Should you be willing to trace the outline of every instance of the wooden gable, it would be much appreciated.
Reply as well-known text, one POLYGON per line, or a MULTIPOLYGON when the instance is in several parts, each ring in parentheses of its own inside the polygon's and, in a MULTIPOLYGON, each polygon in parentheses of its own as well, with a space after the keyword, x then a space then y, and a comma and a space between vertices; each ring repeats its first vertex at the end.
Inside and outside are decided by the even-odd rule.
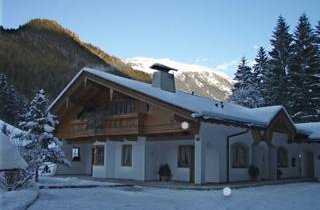
POLYGON ((261 133, 261 130, 257 130, 257 129, 253 132, 254 142, 256 143, 260 141, 261 140, 264 140, 270 143, 272 143, 272 139, 273 135, 274 132, 283 133, 287 134, 291 140, 297 134, 294 125, 288 116, 286 112, 282 109, 275 116, 271 121, 269 125, 265 131, 261 133))
POLYGON ((153 98, 122 86, 87 73, 83 72, 78 78, 67 90, 53 106, 52 110, 58 117, 60 124, 57 129, 57 134, 60 138, 69 139, 104 139, 108 138, 113 139, 118 139, 122 137, 128 137, 140 135, 142 136, 181 135, 188 135, 197 133, 199 122, 191 117, 191 112, 153 98), (190 126, 186 131, 181 128, 181 123, 184 121, 188 122, 190 126))

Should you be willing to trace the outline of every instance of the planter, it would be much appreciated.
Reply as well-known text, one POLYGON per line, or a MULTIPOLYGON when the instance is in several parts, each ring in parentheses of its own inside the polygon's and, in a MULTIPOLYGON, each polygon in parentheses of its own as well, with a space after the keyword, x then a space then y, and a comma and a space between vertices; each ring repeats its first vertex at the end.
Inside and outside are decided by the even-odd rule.
POLYGON ((252 179, 250 180, 254 182, 258 181, 258 176, 251 176, 250 178, 252 179))
POLYGON ((165 165, 161 165, 159 169, 158 173, 160 177, 160 181, 168 181, 171 176, 171 172, 170 168, 168 164, 163 164, 165 165))
POLYGON ((281 179, 282 175, 282 171, 279 169, 277 169, 277 179, 281 179))
POLYGON ((168 181, 169 180, 169 176, 163 175, 164 176, 160 176, 160 181, 168 181))
POLYGON ((251 178, 251 181, 256 181, 258 180, 259 172, 259 168, 253 165, 250 165, 249 169, 248 167, 248 173, 251 178))

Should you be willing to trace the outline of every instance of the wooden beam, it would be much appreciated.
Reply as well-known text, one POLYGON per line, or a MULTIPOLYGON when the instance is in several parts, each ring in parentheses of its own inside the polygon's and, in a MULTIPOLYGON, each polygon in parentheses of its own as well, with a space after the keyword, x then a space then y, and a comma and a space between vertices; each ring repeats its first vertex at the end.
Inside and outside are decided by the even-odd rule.
POLYGON ((87 87, 87 77, 85 77, 84 80, 84 89, 88 88, 87 87))
POLYGON ((113 98, 113 89, 112 88, 108 89, 111 91, 109 91, 110 95, 109 96, 111 102, 113 98))
POLYGON ((70 108, 69 107, 69 105, 70 101, 68 96, 66 99, 66 109, 70 108))

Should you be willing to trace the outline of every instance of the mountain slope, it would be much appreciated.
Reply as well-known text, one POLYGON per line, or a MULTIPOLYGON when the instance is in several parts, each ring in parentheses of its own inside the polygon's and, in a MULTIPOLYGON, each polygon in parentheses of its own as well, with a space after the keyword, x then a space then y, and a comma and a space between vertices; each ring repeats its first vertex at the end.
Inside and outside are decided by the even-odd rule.
POLYGON ((221 100, 225 100, 229 98, 233 84, 232 80, 228 78, 228 76, 223 73, 203 66, 191 64, 187 64, 175 61, 168 59, 159 59, 140 57, 136 57, 132 58, 128 58, 123 61, 133 68, 137 70, 143 71, 147 73, 151 74, 155 71, 149 68, 152 64, 156 63, 160 63, 178 69, 178 72, 175 72, 176 84, 177 88, 186 92, 195 92, 196 94, 221 100))
POLYGON ((21 93, 30 99, 38 88, 43 88, 48 92, 50 99, 54 98, 80 69, 86 66, 108 71, 112 73, 143 81, 150 82, 150 75, 134 70, 117 58, 109 55, 93 45, 81 42, 77 35, 70 31, 64 28, 54 21, 42 19, 34 19, 16 29, 5 29, 0 26, 0 73, 5 73, 10 81, 17 89, 21 93))

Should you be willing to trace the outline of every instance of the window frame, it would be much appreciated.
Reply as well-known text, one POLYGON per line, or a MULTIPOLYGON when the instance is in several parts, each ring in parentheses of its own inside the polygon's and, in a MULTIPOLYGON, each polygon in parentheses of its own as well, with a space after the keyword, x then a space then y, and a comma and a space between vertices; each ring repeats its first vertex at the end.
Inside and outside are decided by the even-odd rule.
POLYGON ((289 161, 288 151, 285 147, 281 146, 277 148, 277 167, 280 168, 288 168, 289 163, 288 159, 289 161), (281 160, 280 159, 280 158, 286 158, 281 160))
POLYGON ((71 157, 72 161, 80 161, 80 147, 72 147, 72 152, 71 157), (77 156, 74 156, 74 150, 77 150, 77 156))
POLYGON ((93 165, 99 166, 103 166, 105 161, 105 146, 103 145, 94 145, 94 162, 93 160, 94 164, 93 165), (101 155, 102 153, 102 157, 101 159, 101 155))
POLYGON ((249 162, 249 150, 248 146, 243 143, 239 142, 236 142, 231 145, 231 164, 232 168, 239 169, 244 168, 248 168, 249 162), (241 157, 241 152, 243 152, 244 157, 244 161, 243 164, 240 155, 241 157))
POLYGON ((125 144, 121 146, 121 166, 124 167, 132 167, 132 156, 133 158, 132 149, 132 144, 125 144), (129 154, 130 151, 130 154, 129 159, 125 156, 129 154))
POLYGON ((180 168, 190 168, 191 166, 191 153, 192 145, 180 145, 178 146, 177 163, 177 167, 180 168), (184 157, 180 156, 183 154, 184 154, 184 157))

